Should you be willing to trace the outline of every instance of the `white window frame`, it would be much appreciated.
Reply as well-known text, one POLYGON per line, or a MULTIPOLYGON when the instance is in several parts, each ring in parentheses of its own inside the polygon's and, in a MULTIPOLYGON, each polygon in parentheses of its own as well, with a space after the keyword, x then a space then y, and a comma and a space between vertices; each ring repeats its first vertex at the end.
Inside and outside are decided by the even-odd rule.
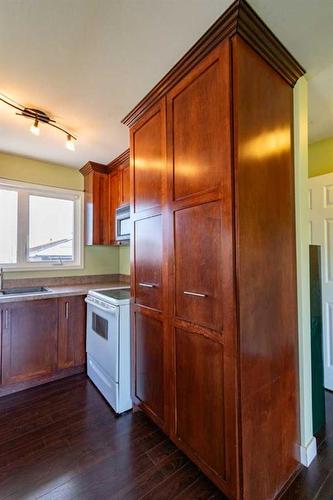
POLYGON ((84 245, 83 236, 84 212, 83 208, 84 204, 84 194, 82 191, 66 189, 5 179, 0 178, 0 188, 11 190, 18 191, 18 223, 17 246, 17 263, 13 264, 0 264, 6 272, 26 271, 61 270, 84 269, 84 245), (28 262, 28 247, 27 240, 29 236, 29 206, 28 208, 29 195, 33 195, 70 200, 74 201, 74 259, 70 262, 62 261, 56 262, 28 262))

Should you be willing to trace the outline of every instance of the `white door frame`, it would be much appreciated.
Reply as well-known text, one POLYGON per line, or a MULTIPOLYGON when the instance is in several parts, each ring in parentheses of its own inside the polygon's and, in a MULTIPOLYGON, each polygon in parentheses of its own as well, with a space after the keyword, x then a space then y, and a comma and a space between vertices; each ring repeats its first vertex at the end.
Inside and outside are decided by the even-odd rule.
POLYGON ((310 309, 309 257, 308 200, 308 94, 306 77, 301 77, 294 88, 294 151, 296 232, 297 278, 298 312, 299 382, 300 428, 300 459, 303 465, 308 466, 316 456, 316 441, 313 435, 312 406, 311 348, 310 309))

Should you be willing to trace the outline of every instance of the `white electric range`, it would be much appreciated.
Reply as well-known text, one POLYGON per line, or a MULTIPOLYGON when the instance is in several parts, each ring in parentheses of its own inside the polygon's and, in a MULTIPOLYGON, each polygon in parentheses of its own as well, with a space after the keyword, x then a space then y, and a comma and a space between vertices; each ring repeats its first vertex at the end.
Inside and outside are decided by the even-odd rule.
POLYGON ((109 403, 117 414, 132 409, 132 402, 130 394, 130 367, 131 363, 130 348, 130 315, 129 311, 130 297, 130 289, 125 287, 120 289, 101 289, 89 291, 85 300, 87 304, 87 337, 86 341, 87 361, 87 374, 109 403))

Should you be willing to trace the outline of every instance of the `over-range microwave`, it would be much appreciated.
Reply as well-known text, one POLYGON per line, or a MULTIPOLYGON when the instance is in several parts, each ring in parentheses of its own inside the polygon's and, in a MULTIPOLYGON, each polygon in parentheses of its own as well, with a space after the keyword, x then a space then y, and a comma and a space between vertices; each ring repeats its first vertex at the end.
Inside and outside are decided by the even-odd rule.
POLYGON ((129 204, 120 207, 116 209, 116 241, 130 241, 130 206, 129 204))

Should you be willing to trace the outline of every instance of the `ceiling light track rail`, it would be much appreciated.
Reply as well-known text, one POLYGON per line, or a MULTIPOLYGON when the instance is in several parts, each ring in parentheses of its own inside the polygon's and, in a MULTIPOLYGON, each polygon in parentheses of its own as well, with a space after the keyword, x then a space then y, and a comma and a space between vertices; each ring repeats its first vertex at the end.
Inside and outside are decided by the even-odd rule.
POLYGON ((11 102, 0 95, 0 101, 17 110, 16 115, 25 117, 34 121, 29 130, 35 135, 39 135, 40 133, 39 122, 50 126, 66 134, 67 138, 66 144, 66 148, 72 151, 76 150, 75 149, 75 145, 73 141, 77 141, 77 137, 70 132, 64 128, 57 124, 56 120, 52 119, 51 117, 41 110, 34 108, 25 107, 16 103, 11 102))

